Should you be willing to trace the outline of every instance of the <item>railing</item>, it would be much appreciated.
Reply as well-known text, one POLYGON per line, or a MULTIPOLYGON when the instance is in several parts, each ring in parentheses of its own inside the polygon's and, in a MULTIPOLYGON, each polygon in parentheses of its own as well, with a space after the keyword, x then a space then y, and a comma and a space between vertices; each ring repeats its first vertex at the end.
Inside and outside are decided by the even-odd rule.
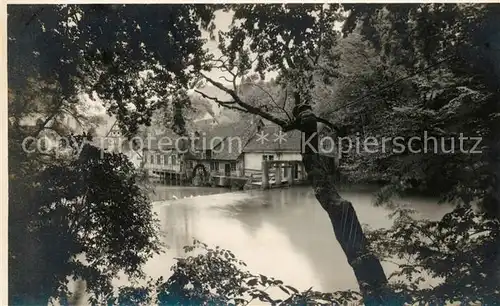
POLYGON ((240 175, 240 171, 238 170, 233 170, 228 173, 226 171, 222 170, 210 170, 209 173, 213 176, 225 176, 238 177, 242 177, 244 176, 240 175))

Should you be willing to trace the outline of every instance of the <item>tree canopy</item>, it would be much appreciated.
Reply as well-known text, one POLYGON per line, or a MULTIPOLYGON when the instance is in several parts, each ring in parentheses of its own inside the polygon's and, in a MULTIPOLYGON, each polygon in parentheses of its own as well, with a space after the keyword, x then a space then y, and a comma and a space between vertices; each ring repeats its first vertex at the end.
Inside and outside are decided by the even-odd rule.
POLYGON ((13 5, 8 8, 9 88, 14 91, 22 90, 29 79, 40 79, 48 83, 57 83, 62 99, 74 100, 80 92, 89 93, 90 97, 97 95, 105 104, 108 111, 119 118, 120 126, 125 130, 133 134, 141 124, 148 124, 153 110, 157 108, 163 103, 182 97, 182 91, 192 80, 193 73, 200 70, 204 64, 205 53, 200 25, 209 30, 215 7, 198 5, 153 5, 149 6, 135 5, 43 5, 23 6, 13 5), (127 111, 127 104, 134 104, 133 112, 127 111))

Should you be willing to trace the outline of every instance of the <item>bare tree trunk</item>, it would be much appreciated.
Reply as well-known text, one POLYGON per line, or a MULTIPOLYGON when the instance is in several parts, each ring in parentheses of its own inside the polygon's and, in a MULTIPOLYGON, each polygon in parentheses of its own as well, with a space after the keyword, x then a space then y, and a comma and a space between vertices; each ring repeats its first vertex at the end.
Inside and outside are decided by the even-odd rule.
POLYGON ((305 140, 310 140, 303 148, 303 162, 317 199, 328 214, 336 237, 344 252, 357 280, 366 305, 385 305, 394 303, 394 301, 389 301, 386 289, 387 279, 379 260, 372 254, 368 252, 366 239, 352 203, 342 198, 339 194, 334 184, 334 179, 336 171, 335 158, 321 155, 318 149, 317 120, 309 107, 298 115, 301 129, 305 134, 305 140))

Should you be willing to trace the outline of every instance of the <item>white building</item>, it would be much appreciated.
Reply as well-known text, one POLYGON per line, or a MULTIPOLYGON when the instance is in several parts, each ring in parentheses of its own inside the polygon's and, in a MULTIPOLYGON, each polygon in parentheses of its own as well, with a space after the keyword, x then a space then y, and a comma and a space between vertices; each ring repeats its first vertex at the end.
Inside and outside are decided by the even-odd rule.
MULTIPOLYGON (((267 124, 259 132, 255 134, 243 149, 242 160, 244 171, 247 176, 254 173, 258 173, 262 172, 262 162, 265 160, 302 161, 301 148, 301 135, 300 131, 293 131, 286 133, 282 133, 279 126, 272 124, 267 124), (266 140, 261 138, 262 134, 266 136, 266 140), (280 137, 278 140, 278 135, 282 135, 280 137)), ((294 169, 293 178, 298 179, 301 177, 303 169, 300 167, 294 169)), ((282 177, 287 177, 289 169, 287 168, 282 168, 282 177)))
POLYGON ((187 142, 171 131, 166 131, 165 133, 154 136, 149 136, 150 138, 143 139, 144 141, 143 153, 144 161, 143 167, 147 170, 149 175, 154 177, 159 176, 165 173, 182 173, 184 170, 184 153, 187 148, 187 142))
POLYGON ((109 130, 103 138, 97 137, 94 142, 103 149, 109 152, 121 153, 127 156, 129 160, 133 163, 136 168, 141 168, 143 161, 143 156, 141 151, 135 149, 136 146, 130 141, 128 141, 126 137, 124 137, 117 123, 117 119, 115 121, 109 130))
MULTIPOLYGON (((301 151, 301 134, 297 131, 280 134, 281 128, 274 124, 267 123, 254 117, 254 118, 220 126, 213 127, 208 135, 204 136, 206 140, 204 144, 197 147, 197 154, 189 160, 189 170, 194 175, 205 173, 209 173, 213 176, 238 177, 256 177, 262 174, 262 161, 267 160, 298 161, 300 165, 302 160, 301 151), (275 141, 276 135, 282 135, 282 141, 275 141), (220 138, 219 142, 212 143, 213 138, 220 138), (267 135, 264 141, 259 135, 267 135)), ((294 167, 293 179, 302 179, 303 167, 294 167)), ((287 177, 290 168, 285 167, 280 170, 283 177, 287 177)))

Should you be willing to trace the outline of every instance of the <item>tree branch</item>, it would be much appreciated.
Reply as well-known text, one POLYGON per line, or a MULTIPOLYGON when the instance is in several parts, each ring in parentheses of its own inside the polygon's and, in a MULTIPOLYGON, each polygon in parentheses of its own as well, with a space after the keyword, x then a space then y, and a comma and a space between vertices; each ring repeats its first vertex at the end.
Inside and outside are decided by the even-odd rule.
POLYGON ((218 62, 220 62, 220 65, 214 67, 228 73, 232 76, 233 79, 231 80, 224 76, 219 77, 222 79, 223 79, 228 82, 233 84, 233 88, 235 91, 237 87, 236 82, 237 77, 238 79, 238 71, 235 73, 226 63, 228 62, 227 58, 226 60, 222 60, 222 57, 213 61, 218 62))
POLYGON ((194 91, 198 93, 201 95, 205 98, 213 101, 219 105, 225 107, 229 109, 233 109, 245 112, 247 112, 248 111, 240 107, 235 106, 236 102, 232 101, 222 101, 215 97, 213 97, 209 96, 204 93, 197 90, 194 91))
MULTIPOLYGON (((204 97, 211 100, 224 107, 252 114, 257 115, 278 125, 282 128, 284 132, 295 130, 302 130, 298 120, 292 120, 286 121, 247 103, 241 100, 241 99, 235 91, 228 88, 221 83, 216 81, 204 74, 200 73, 202 77, 206 79, 211 84, 217 88, 230 95, 233 99, 233 101, 222 101, 215 97, 209 96, 198 90, 194 90, 204 97)), ((339 133, 340 129, 332 123, 325 119, 315 116, 316 121, 324 124, 331 129, 339 133)))
MULTIPOLYGON (((282 106, 279 105, 275 100, 271 94, 261 86, 259 84, 251 83, 246 83, 241 85, 251 85, 257 87, 267 95, 271 100, 276 107, 283 111, 289 120, 292 121, 292 117, 289 114, 284 108, 285 104, 282 106)), ((285 101, 286 103, 286 99, 285 97, 285 101)))
MULTIPOLYGON (((56 106, 53 111, 40 126, 35 132, 33 136, 34 138, 38 137, 40 133, 44 130, 46 126, 58 113, 62 107, 64 103, 65 102, 61 99, 56 106)), ((53 98, 54 101, 57 98, 53 98)))
MULTIPOLYGON (((237 106, 241 107, 243 111, 257 115, 278 125, 282 127, 282 128, 287 127, 290 123, 284 120, 266 112, 257 107, 255 107, 241 100, 241 99, 238 95, 235 90, 229 89, 221 83, 216 81, 204 74, 204 73, 200 72, 200 75, 205 78, 208 82, 217 88, 230 95, 234 100, 229 104, 237 104, 237 106)), ((222 106, 227 107, 227 104, 222 104, 222 106)), ((232 108, 234 109, 234 105, 232 108)))
POLYGON ((201 95, 205 98, 213 101, 217 103, 218 104, 235 104, 235 102, 233 101, 222 101, 220 100, 216 97, 209 96, 206 94, 198 90, 195 90, 195 92, 201 95))

